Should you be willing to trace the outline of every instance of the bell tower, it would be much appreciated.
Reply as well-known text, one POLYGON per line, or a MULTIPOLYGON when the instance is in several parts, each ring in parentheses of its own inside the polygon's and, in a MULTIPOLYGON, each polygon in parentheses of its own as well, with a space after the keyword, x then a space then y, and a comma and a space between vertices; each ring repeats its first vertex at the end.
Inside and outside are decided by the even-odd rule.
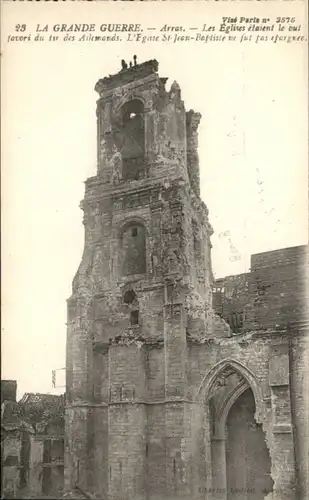
POLYGON ((167 78, 159 77, 157 60, 137 64, 135 55, 129 66, 123 60, 121 70, 116 74, 99 80, 94 89, 100 94, 97 103, 97 175, 87 180, 82 209, 84 214, 85 242, 81 263, 73 281, 72 294, 68 301, 67 362, 66 458, 65 475, 67 491, 78 487, 102 498, 112 500, 140 500, 164 498, 183 498, 190 493, 195 471, 189 457, 190 415, 193 409, 187 370, 188 340, 207 338, 214 327, 211 301, 212 279, 210 251, 212 230, 208 220, 208 211, 200 196, 197 131, 201 116, 193 111, 186 112, 179 85, 175 82, 166 90, 167 78))

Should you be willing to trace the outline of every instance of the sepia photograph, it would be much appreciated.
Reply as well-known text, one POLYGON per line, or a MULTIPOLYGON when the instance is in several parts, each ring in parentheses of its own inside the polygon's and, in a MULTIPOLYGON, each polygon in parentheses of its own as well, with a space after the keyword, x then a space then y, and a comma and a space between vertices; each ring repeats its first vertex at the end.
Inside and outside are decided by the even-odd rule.
POLYGON ((306 2, 299 0, 252 2, 248 0, 139 2, 17 2, 1 1, 2 326, 1 361, 1 499, 106 500, 307 500, 309 496, 309 333, 308 162, 308 27, 306 2))

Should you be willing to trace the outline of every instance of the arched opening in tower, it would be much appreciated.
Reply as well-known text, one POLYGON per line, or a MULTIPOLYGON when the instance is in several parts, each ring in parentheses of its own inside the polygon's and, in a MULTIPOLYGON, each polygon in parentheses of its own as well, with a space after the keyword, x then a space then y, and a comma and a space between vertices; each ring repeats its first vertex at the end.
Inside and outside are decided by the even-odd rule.
POLYGON ((126 227, 122 235, 122 275, 127 276, 139 274, 144 274, 146 271, 146 237, 145 228, 140 224, 134 224, 126 227))
POLYGON ((271 461, 268 449, 265 440, 265 435, 261 425, 257 423, 254 416, 255 412, 255 402, 253 394, 249 387, 240 396, 231 407, 227 417, 226 467, 227 473, 227 500, 263 500, 268 493, 272 491, 273 487, 273 481, 271 477, 271 461))
POLYGON ((132 99, 124 104, 121 109, 121 118, 122 122, 121 135, 121 152, 123 164, 123 180, 137 180, 144 177, 145 136, 144 109, 143 102, 137 99, 132 99))

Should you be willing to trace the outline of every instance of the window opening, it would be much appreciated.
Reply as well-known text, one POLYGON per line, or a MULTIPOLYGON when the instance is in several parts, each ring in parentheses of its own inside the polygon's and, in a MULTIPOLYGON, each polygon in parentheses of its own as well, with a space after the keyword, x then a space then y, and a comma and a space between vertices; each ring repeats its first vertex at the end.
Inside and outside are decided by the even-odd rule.
POLYGON ((239 327, 242 328, 243 326, 243 313, 240 313, 239 316, 239 327))
POLYGON ((121 152, 123 163, 123 176, 124 180, 136 180, 145 177, 145 166, 144 162, 145 152, 145 136, 144 113, 144 106, 142 102, 136 98, 127 102, 122 106, 121 113, 121 118, 122 122, 121 131, 119 138, 119 149, 121 152))
POLYGON ((238 333, 243 327, 243 312, 238 312, 240 313, 232 312, 226 319, 226 321, 230 326, 233 332, 234 333, 238 333))
POLYGON ((122 236, 122 274, 125 276, 139 274, 144 274, 146 271, 146 234, 145 229, 142 225, 140 226, 135 225, 126 228, 122 236))
POLYGON ((131 311, 130 318, 130 322, 131 326, 133 326, 138 325, 139 321, 139 313, 136 309, 135 311, 131 311))
POLYGON ((123 297, 123 300, 125 304, 132 304, 136 299, 136 295, 134 291, 133 290, 130 290, 126 291, 123 297))
POLYGON ((50 463, 51 461, 51 440, 49 439, 44 441, 43 450, 43 463, 50 463))
POLYGON ((27 472, 25 468, 21 468, 20 471, 20 487, 21 489, 26 487, 27 483, 27 472))

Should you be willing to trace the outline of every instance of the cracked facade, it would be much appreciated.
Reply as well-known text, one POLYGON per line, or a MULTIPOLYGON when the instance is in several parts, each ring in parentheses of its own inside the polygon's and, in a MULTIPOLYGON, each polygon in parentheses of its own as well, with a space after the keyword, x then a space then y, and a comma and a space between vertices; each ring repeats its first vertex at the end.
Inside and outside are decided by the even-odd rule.
POLYGON ((198 126, 202 115, 191 110, 186 112, 179 85, 175 82, 166 90, 166 79, 159 76, 157 61, 153 60, 127 68, 97 82, 97 175, 87 180, 82 208, 84 213, 85 243, 81 263, 73 281, 72 295, 68 300, 67 363, 65 465, 65 488, 67 492, 82 491, 95 498, 113 500, 214 499, 293 500, 308 498, 308 414, 304 399, 305 384, 306 326, 303 315, 298 314, 293 324, 263 324, 263 306, 252 301, 246 317, 246 329, 242 316, 236 336, 218 309, 218 297, 213 301, 214 282, 211 265, 211 227, 206 206, 200 197, 198 146, 198 126))

